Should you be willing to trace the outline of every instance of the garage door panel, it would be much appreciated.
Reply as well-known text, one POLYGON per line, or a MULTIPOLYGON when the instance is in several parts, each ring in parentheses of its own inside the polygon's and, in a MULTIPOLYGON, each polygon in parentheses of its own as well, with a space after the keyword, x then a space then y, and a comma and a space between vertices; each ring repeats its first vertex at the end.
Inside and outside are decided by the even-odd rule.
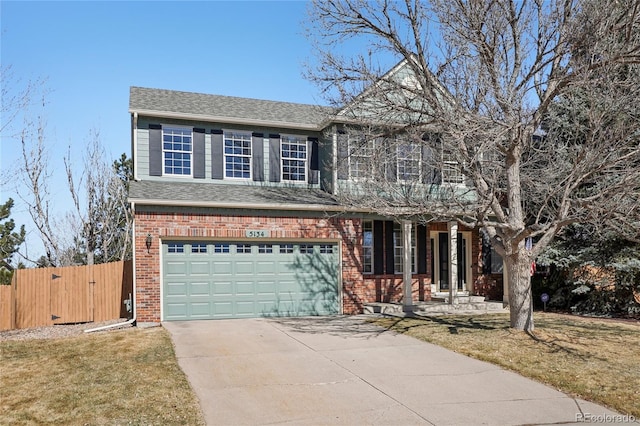
POLYGON ((191 302, 190 307, 191 312, 190 313, 192 318, 196 318, 205 319, 211 317, 211 303, 207 301, 202 302, 191 302))
POLYGON ((277 286, 275 281, 263 281, 261 280, 256 282, 256 293, 259 295, 267 295, 273 298, 277 292, 277 286))
POLYGON ((213 285, 213 295, 218 296, 223 296, 227 297, 233 295, 233 283, 229 281, 227 282, 215 282, 214 280, 213 285))
POLYGON ((187 268, 187 261, 170 261, 165 263, 165 274, 168 276, 186 276, 188 271, 187 268))
POLYGON ((181 303, 167 303, 165 307, 165 319, 172 319, 176 320, 183 319, 188 319, 187 310, 187 302, 181 303))
POLYGON ((237 244, 230 243, 209 243, 209 247, 221 246, 226 249, 195 252, 186 249, 184 253, 166 253, 163 265, 163 318, 167 320, 275 316, 320 315, 333 314, 339 311, 338 294, 339 266, 337 245, 330 245, 286 243, 276 244, 237 244))
POLYGON ((210 265, 208 261, 192 261, 194 262, 190 262, 190 274, 193 275, 203 275, 207 276, 210 275, 210 265))
POLYGON ((235 293, 238 297, 247 296, 253 296, 255 293, 255 283, 251 281, 237 281, 235 287, 235 293))
POLYGON ((187 296, 187 284, 185 283, 181 283, 171 282, 166 285, 166 292, 167 296, 187 296))
POLYGON ((193 296, 208 296, 211 294, 210 291, 210 284, 207 282, 201 282, 197 283, 191 283, 189 287, 190 287, 189 295, 193 296))
POLYGON ((224 261, 213 261, 212 264, 212 273, 215 275, 232 275, 233 273, 233 266, 231 261, 226 260, 224 261))
POLYGON ((256 271, 255 270, 255 265, 253 261, 238 261, 236 262, 235 263, 235 271, 236 275, 254 275, 256 271))

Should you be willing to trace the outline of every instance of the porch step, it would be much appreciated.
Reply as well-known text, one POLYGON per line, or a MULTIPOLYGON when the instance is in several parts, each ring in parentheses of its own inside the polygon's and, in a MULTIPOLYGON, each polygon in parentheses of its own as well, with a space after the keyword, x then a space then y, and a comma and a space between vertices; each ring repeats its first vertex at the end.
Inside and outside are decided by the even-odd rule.
POLYGON ((465 296, 475 298, 475 301, 462 300, 458 296, 452 305, 441 300, 434 300, 426 302, 420 302, 411 306, 406 309, 401 303, 386 303, 378 302, 365 304, 364 309, 364 314, 403 315, 409 314, 422 315, 481 313, 491 312, 493 313, 509 311, 502 302, 490 301, 485 301, 484 297, 476 296, 465 296))

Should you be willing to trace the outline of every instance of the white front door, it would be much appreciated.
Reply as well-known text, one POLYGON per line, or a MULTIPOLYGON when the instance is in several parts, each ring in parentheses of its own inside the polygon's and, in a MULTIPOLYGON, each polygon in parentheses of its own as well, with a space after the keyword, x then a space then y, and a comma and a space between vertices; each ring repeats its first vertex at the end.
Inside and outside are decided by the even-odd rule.
MULTIPOLYGON (((449 232, 433 231, 430 232, 431 266, 431 273, 436 292, 449 292, 450 288, 450 282, 451 254, 449 232)), ((468 292, 470 289, 471 269, 471 260, 472 256, 471 251, 471 232, 459 232, 457 235, 457 274, 458 278, 456 283, 458 292, 468 292)))

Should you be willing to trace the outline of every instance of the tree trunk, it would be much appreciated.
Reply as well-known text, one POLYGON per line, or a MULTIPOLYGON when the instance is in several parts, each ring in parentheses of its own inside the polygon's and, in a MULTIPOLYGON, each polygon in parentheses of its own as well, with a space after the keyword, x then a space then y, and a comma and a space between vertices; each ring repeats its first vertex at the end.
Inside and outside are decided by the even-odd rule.
POLYGON ((523 245, 518 251, 504 258, 508 275, 509 302, 510 316, 510 325, 513 329, 528 331, 533 331, 534 327, 533 316, 533 310, 531 284, 531 260, 523 245))

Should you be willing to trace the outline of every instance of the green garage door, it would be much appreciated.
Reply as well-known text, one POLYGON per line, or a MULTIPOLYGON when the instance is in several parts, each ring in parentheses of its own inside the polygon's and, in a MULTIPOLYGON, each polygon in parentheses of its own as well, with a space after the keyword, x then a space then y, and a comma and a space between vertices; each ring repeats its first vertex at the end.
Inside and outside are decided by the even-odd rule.
POLYGON ((186 242, 170 242, 163 244, 163 320, 178 320, 278 316, 326 315, 338 313, 339 309, 338 291, 339 273, 338 248, 336 244, 302 243, 274 243, 186 242))

